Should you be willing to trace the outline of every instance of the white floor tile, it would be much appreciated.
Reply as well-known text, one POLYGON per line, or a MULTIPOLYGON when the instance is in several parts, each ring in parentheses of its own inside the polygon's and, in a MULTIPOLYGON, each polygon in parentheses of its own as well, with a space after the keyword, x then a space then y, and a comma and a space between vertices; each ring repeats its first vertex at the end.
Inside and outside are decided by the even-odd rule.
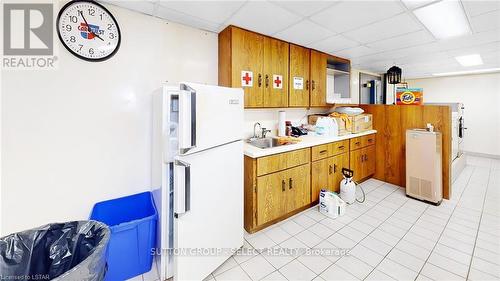
POLYGON ((240 264, 244 262, 257 255, 259 254, 257 252, 245 239, 243 247, 239 249, 233 257, 238 264, 240 264))
POLYGON ((276 271, 268 275, 262 279, 260 280, 267 281, 279 281, 284 280, 282 281, 287 281, 287 279, 278 271, 276 271))
POLYGON ((369 265, 357 258, 351 255, 350 256, 346 256, 337 261, 337 262, 334 264, 339 266, 352 275, 362 280, 363 279, 373 270, 373 267, 369 265))
POLYGON ((279 272, 289 280, 295 280, 299 281, 306 280, 311 280, 315 278, 316 274, 304 265, 298 261, 294 260, 280 269, 279 272))
POLYGON ((338 233, 335 233, 327 239, 327 241, 339 248, 351 249, 356 243, 356 242, 338 233))
POLYGON ((358 244, 351 250, 350 254, 356 257, 369 265, 373 267, 377 266, 384 258, 385 257, 368 248, 360 244, 358 244))
POLYGON ((279 226, 275 226, 265 230, 265 232, 264 233, 270 238, 277 244, 278 244, 286 240, 292 236, 284 230, 279 226))
POLYGON ((380 281, 389 281, 396 280, 394 279, 388 275, 376 269, 372 271, 365 280, 380 281))
POLYGON ((317 222, 305 214, 300 214, 292 219, 294 220, 293 221, 297 223, 299 225, 304 228, 307 228, 315 224, 317 222))
POLYGON ((247 239, 248 243, 254 248, 258 250, 267 249, 265 248, 270 248, 276 245, 276 243, 270 238, 262 232, 259 232, 259 234, 247 239))
POLYGON ((307 248, 310 248, 296 238, 295 237, 291 237, 291 238, 283 242, 279 245, 280 247, 286 249, 290 251, 292 251, 293 256, 296 257, 302 254, 306 251, 307 248))
POLYGON ((438 243, 434 249, 433 252, 434 252, 440 255, 453 260, 460 263, 468 266, 470 264, 471 260, 471 256, 469 255, 449 247, 438 243))
POLYGON ((295 258, 291 252, 290 254, 287 250, 277 246, 276 247, 263 252, 262 255, 274 268, 278 269, 285 265, 291 261, 295 258))
POLYGON ((308 230, 306 230, 296 235, 295 237, 301 241, 303 243, 309 247, 313 247, 321 242, 323 239, 312 232, 308 230))
POLYGON ((420 271, 425 262, 426 261, 417 258, 407 253, 397 249, 392 249, 390 253, 387 256, 387 258, 408 268, 416 272, 420 271))
POLYGON ((314 225, 307 229, 323 239, 325 239, 335 233, 336 232, 327 227, 323 224, 319 223, 317 223, 314 225))
POLYGON ((425 261, 429 256, 431 252, 431 249, 423 248, 418 245, 405 240, 401 240, 396 246, 395 248, 407 253, 420 259, 425 261))
POLYGON ((358 242, 360 241, 367 236, 366 234, 349 226, 345 226, 345 227, 336 232, 356 242, 358 242))
POLYGON ((489 250, 478 247, 475 247, 474 252, 474 256, 493 263, 500 265, 500 256, 499 254, 489 250))
POLYGON ((238 266, 225 272, 215 277, 216 281, 240 281, 251 280, 250 278, 240 266, 238 266))
POLYGON ((359 280, 354 276, 335 264, 333 264, 320 275, 321 278, 327 281, 334 280, 359 280))
POLYGON ((340 222, 335 219, 332 219, 328 218, 321 221, 319 222, 323 225, 336 232, 337 231, 343 227, 344 227, 345 224, 340 222))
POLYGON ((316 254, 313 254, 309 255, 303 255, 299 256, 297 260, 299 261, 312 271, 317 274, 319 274, 322 272, 332 264, 332 262, 326 258, 320 255, 316 254))
POLYGON ((314 250, 319 251, 323 257, 324 257, 333 262, 335 262, 339 259, 345 254, 339 250, 338 247, 332 244, 326 240, 324 240, 314 248, 314 250))
POLYGON ((213 272, 214 277, 215 276, 219 275, 224 272, 237 266, 238 266, 238 264, 234 258, 235 257, 231 257, 227 260, 213 272))
POLYGON ((473 268, 471 268, 468 276, 468 280, 479 281, 489 281, 498 280, 498 277, 494 276, 484 272, 478 270, 473 268))
POLYGON ((411 270, 399 264, 388 259, 385 259, 378 265, 377 270, 378 270, 388 275, 397 280, 413 280, 417 277, 418 273, 411 270))
MULTIPOLYGON (((274 271, 275 271, 275 268, 261 255, 259 255, 245 262, 240 265, 243 270, 248 274, 252 280, 259 280, 274 271)), ((217 275, 216 278, 217 280, 217 275)))
POLYGON ((280 225, 280 227, 284 229, 285 231, 291 235, 295 235, 304 230, 304 227, 301 226, 294 221, 292 220, 287 220, 287 221, 280 225))
POLYGON ((457 275, 443 269, 432 264, 428 263, 426 263, 422 269, 421 274, 430 278, 434 280, 465 280, 465 279, 457 275))
POLYGON ((392 247, 370 236, 368 236, 359 243, 364 246, 381 255, 385 256, 392 248, 392 247))
POLYGON ((487 261, 476 257, 474 257, 472 261, 471 267, 473 268, 489 274, 498 277, 496 278, 500 278, 500 266, 496 264, 487 261))
POLYGON ((377 229, 373 231, 369 236, 374 237, 374 238, 383 242, 392 247, 396 245, 400 240, 402 238, 396 237, 390 234, 379 229, 377 229))

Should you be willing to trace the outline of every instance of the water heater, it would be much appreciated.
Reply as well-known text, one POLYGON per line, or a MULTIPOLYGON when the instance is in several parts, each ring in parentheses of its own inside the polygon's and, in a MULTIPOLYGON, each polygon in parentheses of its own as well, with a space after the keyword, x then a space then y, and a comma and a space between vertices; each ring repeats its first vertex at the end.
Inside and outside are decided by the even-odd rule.
POLYGON ((432 132, 422 129, 410 129, 406 131, 406 194, 411 197, 433 203, 439 205, 442 200, 442 137, 440 132, 432 132))

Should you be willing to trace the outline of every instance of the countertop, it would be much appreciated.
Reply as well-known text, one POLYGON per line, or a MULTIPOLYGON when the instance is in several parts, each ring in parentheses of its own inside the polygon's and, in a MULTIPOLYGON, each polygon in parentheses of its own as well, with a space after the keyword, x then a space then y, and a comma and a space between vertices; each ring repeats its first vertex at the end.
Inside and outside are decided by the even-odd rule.
POLYGON ((373 134, 377 132, 376 130, 371 130, 360 133, 344 135, 345 136, 331 137, 312 135, 306 135, 299 137, 302 141, 298 143, 263 149, 254 146, 244 141, 244 155, 248 156, 252 158, 257 158, 270 155, 291 151, 299 149, 306 148, 327 143, 334 142, 366 135, 373 134))

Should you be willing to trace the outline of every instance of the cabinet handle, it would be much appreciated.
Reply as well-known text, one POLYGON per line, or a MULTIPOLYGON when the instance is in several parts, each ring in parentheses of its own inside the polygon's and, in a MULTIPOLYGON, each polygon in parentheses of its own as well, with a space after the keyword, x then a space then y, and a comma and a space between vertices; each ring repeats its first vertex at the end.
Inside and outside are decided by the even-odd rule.
POLYGON ((337 171, 337 166, 338 165, 334 164, 334 173, 338 172, 337 171))
POLYGON ((262 83, 262 75, 260 74, 258 74, 258 87, 261 87, 262 83))
POLYGON ((289 178, 289 189, 292 189, 293 185, 293 179, 291 178, 289 178))
POLYGON ((344 150, 345 146, 343 145, 341 146, 339 146, 338 149, 340 150, 344 150))
POLYGON ((356 147, 357 146, 360 145, 360 144, 359 140, 358 142, 355 142, 356 147))
POLYGON ((322 150, 318 153, 323 154, 327 152, 327 150, 322 150))
POLYGON ((315 82, 313 79, 311 82, 312 86, 312 90, 315 90, 315 82))
POLYGON ((309 80, 306 80, 306 90, 309 90, 309 80))
POLYGON ((269 75, 266 74, 265 77, 265 87, 268 88, 269 84, 269 75))
POLYGON ((282 180, 282 192, 284 192, 286 188, 286 186, 285 188, 286 184, 285 180, 282 180))
POLYGON ((332 171, 332 167, 333 166, 329 165, 329 174, 332 174, 333 170, 332 171))

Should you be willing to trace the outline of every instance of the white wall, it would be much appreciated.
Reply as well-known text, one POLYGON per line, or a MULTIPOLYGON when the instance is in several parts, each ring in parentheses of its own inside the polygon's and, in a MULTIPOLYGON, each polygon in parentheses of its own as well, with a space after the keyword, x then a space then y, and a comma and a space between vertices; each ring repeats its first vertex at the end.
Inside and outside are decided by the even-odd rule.
POLYGON ((411 80, 408 81, 410 87, 416 87, 423 88, 424 97, 424 102, 460 102, 464 103, 465 109, 465 122, 467 129, 464 142, 463 150, 476 153, 487 154, 500 157, 500 73, 462 76, 445 77, 411 80))
POLYGON ((151 116, 152 112, 151 93, 165 81, 185 80, 217 84, 217 34, 210 33, 176 24, 113 6, 107 5, 118 21, 122 34, 122 45, 116 55, 108 61, 97 63, 86 62, 69 54, 59 42, 59 66, 57 70, 39 71, 2 71, 2 95, 1 106, 3 120, 1 150, 2 156, 1 225, 5 234, 51 222, 86 219, 94 203, 99 201, 144 191, 151 189, 151 116))

